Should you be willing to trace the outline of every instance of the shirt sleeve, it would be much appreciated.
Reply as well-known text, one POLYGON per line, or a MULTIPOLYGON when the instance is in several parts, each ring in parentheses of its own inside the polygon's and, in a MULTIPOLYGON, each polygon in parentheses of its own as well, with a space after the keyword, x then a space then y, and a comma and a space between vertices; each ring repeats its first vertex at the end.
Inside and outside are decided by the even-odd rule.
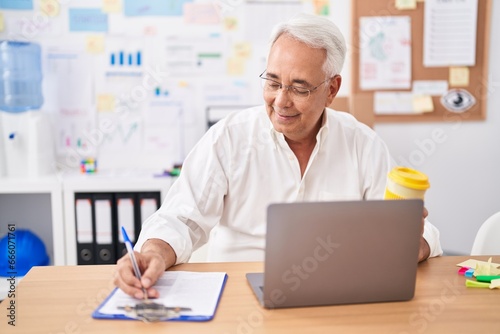
POLYGON ((439 230, 426 219, 425 219, 423 236, 430 248, 430 256, 428 257, 432 257, 441 256, 443 253, 440 242, 440 237, 439 230))
MULTIPOLYGON (((373 136, 370 140, 366 151, 366 155, 363 161, 363 167, 365 180, 364 197, 366 199, 383 199, 385 190, 387 177, 388 172, 396 165, 394 161, 391 157, 386 145, 378 136, 373 136)), ((430 248, 430 257, 434 257, 442 255, 443 253, 440 242, 440 237, 439 230, 426 219, 425 219, 423 236, 430 248)))
POLYGON ((139 251, 148 239, 157 238, 169 243, 175 252, 177 257, 176 264, 187 262, 193 251, 200 247, 207 242, 212 229, 219 221, 222 214, 224 197, 227 192, 227 179, 221 161, 221 149, 223 145, 215 140, 215 135, 213 131, 209 131, 198 143, 186 158, 179 177, 170 188, 159 210, 144 222, 140 235, 136 244, 135 249, 139 251))

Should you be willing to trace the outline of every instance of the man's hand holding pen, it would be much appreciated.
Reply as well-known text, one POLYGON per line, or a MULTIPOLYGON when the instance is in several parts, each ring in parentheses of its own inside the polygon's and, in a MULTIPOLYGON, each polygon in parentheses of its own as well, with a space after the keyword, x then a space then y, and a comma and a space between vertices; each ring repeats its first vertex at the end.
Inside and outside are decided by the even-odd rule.
POLYGON ((143 246, 140 253, 133 252, 139 270, 142 274, 139 279, 135 273, 131 255, 127 254, 118 260, 114 280, 114 284, 127 294, 138 299, 153 298, 159 297, 159 292, 153 286, 166 269, 175 264, 176 260, 175 253, 169 244, 159 239, 149 239, 143 246), (143 288, 146 292, 147 296, 144 295, 143 288))

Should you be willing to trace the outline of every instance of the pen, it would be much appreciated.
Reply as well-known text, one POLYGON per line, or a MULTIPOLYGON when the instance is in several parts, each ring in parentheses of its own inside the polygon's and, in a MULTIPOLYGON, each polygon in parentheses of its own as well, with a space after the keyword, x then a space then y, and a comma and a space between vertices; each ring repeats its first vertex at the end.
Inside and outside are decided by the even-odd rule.
MULTIPOLYGON (((132 245, 132 244, 128 236, 124 227, 122 225, 121 229, 124 241, 125 244, 132 263, 136 278, 137 277, 141 282, 141 275, 137 262, 132 245)), ((144 294, 144 299, 147 299, 147 293, 146 289, 142 286, 143 296, 144 294)))

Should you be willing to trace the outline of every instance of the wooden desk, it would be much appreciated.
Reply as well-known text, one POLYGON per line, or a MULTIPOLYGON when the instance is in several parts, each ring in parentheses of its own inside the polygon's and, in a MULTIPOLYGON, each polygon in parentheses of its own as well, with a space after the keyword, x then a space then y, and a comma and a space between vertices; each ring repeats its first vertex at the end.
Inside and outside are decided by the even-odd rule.
MULTIPOLYGON (((263 271, 262 263, 217 263, 187 264, 179 266, 173 270, 206 271, 226 271, 229 276, 215 319, 209 322, 167 322, 148 324, 139 321, 93 320, 90 314, 113 289, 112 276, 115 266, 34 267, 17 286, 16 313, 16 327, 9 326, 7 316, 8 298, 0 306, 0 333, 49 333, 53 334, 86 333, 237 333, 245 334, 260 333, 399 333, 500 333, 500 290, 465 288, 465 277, 458 275, 456 264, 471 257, 442 257, 429 260, 419 265, 415 299, 407 302, 400 302, 268 310, 260 307, 245 279, 245 273, 263 271)), ((486 260, 488 257, 473 257, 486 260)))

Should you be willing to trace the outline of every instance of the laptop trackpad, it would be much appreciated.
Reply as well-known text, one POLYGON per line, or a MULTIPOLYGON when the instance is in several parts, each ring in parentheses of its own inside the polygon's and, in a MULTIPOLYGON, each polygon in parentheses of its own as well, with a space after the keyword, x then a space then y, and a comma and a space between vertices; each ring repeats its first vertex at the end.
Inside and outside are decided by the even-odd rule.
POLYGON ((248 282, 261 305, 265 305, 263 303, 263 292, 264 274, 262 273, 247 273, 246 276, 248 282))

